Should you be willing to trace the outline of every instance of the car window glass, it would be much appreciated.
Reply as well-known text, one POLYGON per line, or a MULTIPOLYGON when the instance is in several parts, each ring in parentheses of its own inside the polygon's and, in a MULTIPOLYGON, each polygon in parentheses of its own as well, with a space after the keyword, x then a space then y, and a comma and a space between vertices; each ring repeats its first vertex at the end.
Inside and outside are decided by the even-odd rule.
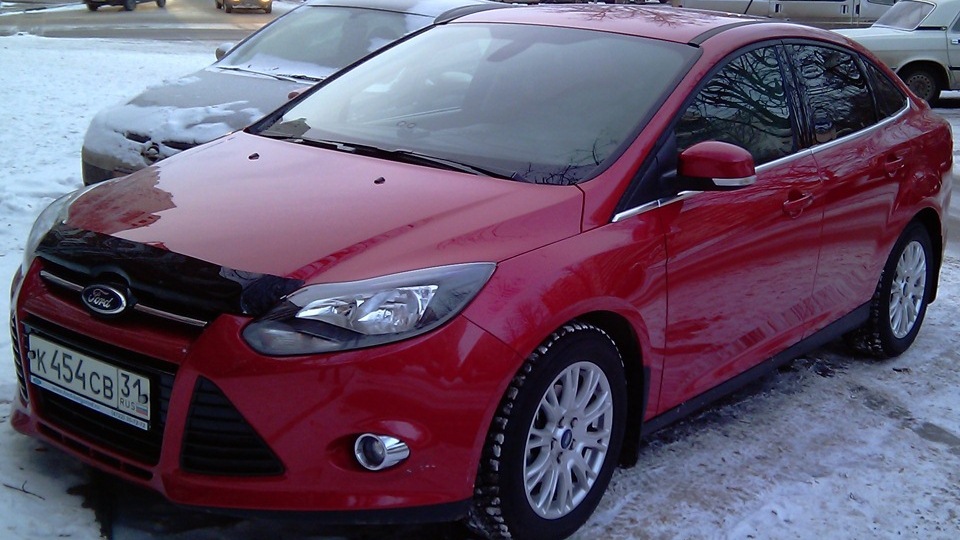
POLYGON ((274 74, 326 76, 409 33, 429 24, 433 20, 428 17, 382 10, 329 6, 304 6, 278 19, 264 32, 259 33, 242 43, 216 64, 220 67, 239 67, 274 74))
POLYGON ((876 99, 878 111, 880 119, 886 118, 896 114, 906 106, 906 97, 900 90, 881 70, 866 62, 866 69, 870 74, 873 81, 874 93, 876 99))
POLYGON ((883 26, 907 30, 913 30, 917 28, 930 12, 934 9, 934 5, 930 3, 911 0, 901 0, 883 14, 874 24, 876 26, 883 26))
POLYGON ((366 61, 323 86, 285 113, 276 126, 269 126, 267 136, 294 135, 305 140, 336 141, 445 159, 529 183, 572 184, 593 177, 607 160, 632 141, 639 128, 680 79, 697 51, 687 45, 588 30, 502 24, 456 24, 437 26, 366 61))
POLYGON ((699 142, 713 140, 731 143, 747 149, 753 156, 757 165, 789 155, 795 148, 795 139, 776 48, 764 47, 748 52, 731 61, 706 84, 683 114, 675 130, 679 151, 683 150, 699 142))
POLYGON ((806 102, 814 124, 815 143, 824 143, 857 131, 876 123, 876 113, 866 78, 861 71, 853 55, 831 48, 807 45, 792 45, 791 50, 796 72, 804 89, 806 102))
POLYGON ((960 17, 959 15, 951 27, 951 32, 954 33, 960 33, 960 17))

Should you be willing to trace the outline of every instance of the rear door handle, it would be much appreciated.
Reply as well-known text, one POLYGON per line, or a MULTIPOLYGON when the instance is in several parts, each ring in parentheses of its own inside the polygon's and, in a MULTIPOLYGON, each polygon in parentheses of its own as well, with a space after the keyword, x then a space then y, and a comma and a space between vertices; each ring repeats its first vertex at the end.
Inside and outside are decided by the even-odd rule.
POLYGON ((904 165, 905 163, 904 157, 892 154, 887 156, 884 164, 884 168, 888 175, 891 176, 895 175, 904 165))

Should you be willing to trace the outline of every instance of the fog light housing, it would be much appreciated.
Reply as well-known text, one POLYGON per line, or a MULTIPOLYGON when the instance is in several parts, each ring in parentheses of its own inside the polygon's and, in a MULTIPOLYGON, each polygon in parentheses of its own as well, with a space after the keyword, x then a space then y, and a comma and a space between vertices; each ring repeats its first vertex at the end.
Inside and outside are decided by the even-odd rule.
POLYGON ((354 446, 354 454, 359 464, 367 470, 378 471, 394 466, 409 457, 410 453, 408 446, 397 438, 389 436, 366 433, 357 437, 354 446))

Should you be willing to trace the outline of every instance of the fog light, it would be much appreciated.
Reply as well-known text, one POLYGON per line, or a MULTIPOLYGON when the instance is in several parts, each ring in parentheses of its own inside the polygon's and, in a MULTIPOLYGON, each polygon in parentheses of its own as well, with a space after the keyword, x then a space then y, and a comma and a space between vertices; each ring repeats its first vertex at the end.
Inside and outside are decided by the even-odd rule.
POLYGON ((355 456, 360 465, 369 470, 376 471, 392 467, 407 458, 410 453, 408 446, 403 442, 393 437, 389 436, 366 433, 361 435, 355 440, 354 450, 355 456))

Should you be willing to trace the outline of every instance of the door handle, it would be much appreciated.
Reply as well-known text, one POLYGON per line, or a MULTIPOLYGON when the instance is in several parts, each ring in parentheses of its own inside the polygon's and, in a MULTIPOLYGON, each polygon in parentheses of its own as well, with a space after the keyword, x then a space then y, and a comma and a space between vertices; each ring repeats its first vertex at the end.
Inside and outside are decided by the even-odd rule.
POLYGON ((956 45, 960 45, 960 38, 951 38, 950 41, 951 44, 956 45))
POLYGON ((888 176, 893 176, 904 166, 905 162, 904 157, 892 154, 887 156, 884 164, 884 168, 888 176))
POLYGON ((792 218, 798 217, 804 210, 812 205, 814 201, 814 197, 811 193, 791 192, 789 199, 783 203, 782 207, 785 214, 792 218))

